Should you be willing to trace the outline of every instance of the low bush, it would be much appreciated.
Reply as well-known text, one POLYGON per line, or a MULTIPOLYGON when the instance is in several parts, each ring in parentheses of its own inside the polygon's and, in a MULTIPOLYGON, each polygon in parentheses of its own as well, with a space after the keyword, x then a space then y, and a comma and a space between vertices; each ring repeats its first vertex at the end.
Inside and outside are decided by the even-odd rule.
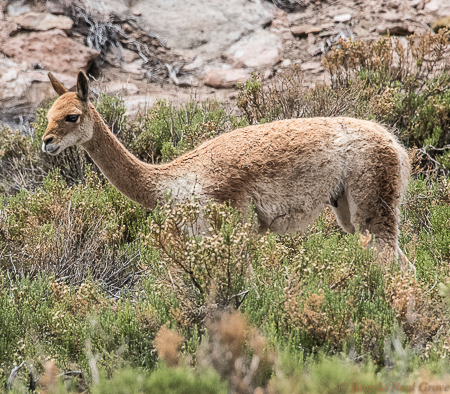
POLYGON ((138 117, 130 132, 133 133, 135 141, 130 146, 133 152, 142 160, 153 163, 168 161, 194 148, 203 142, 243 124, 235 117, 222 108, 219 102, 212 100, 200 103, 192 99, 186 104, 177 108, 170 102, 161 99, 145 113, 138 117))
POLYGON ((377 40, 367 41, 350 41, 340 40, 337 46, 323 57, 322 61, 331 78, 331 85, 317 84, 311 87, 305 86, 303 75, 299 67, 294 66, 275 77, 273 81, 261 81, 258 75, 254 74, 244 85, 239 85, 237 105, 241 115, 249 124, 263 123, 282 119, 324 116, 347 116, 378 121, 391 128, 403 143, 410 148, 417 147, 421 148, 424 155, 437 160, 447 171, 450 167, 450 116, 450 82, 448 49, 450 45, 450 37, 447 30, 441 29, 438 34, 427 33, 406 37, 407 45, 403 46, 398 38, 387 36, 377 40))
POLYGON ((323 58, 323 63, 331 77, 333 87, 337 88, 363 82, 362 101, 370 104, 372 112, 369 116, 396 129, 401 140, 409 147, 422 147, 431 151, 433 156, 437 156, 440 163, 449 168, 450 153, 447 146, 450 141, 450 117, 450 80, 448 56, 448 49, 450 45, 450 37, 446 29, 441 29, 438 34, 426 33, 406 37, 407 45, 403 45, 398 38, 389 36, 373 41, 360 41, 350 42, 341 40, 336 48, 323 58))
POLYGON ((207 305, 212 304, 218 309, 232 305, 239 307, 249 274, 250 262, 248 251, 255 235, 255 217, 244 222, 236 210, 226 205, 209 204, 201 214, 197 203, 174 206, 169 202, 154 210, 144 237, 144 245, 159 250, 160 263, 168 273, 164 278, 163 285, 173 287, 180 305, 176 313, 176 319, 183 326, 202 325, 206 317, 207 305), (200 232, 202 228, 211 231, 209 235, 200 232))
POLYGON ((84 185, 80 183, 68 188, 59 171, 55 169, 43 182, 43 187, 29 193, 23 190, 14 196, 0 200, 0 265, 3 270, 8 269, 23 277, 33 277, 42 272, 53 272, 57 278, 67 278, 68 283, 81 283, 90 273, 94 279, 121 287, 128 281, 134 282, 133 275, 138 269, 142 256, 137 242, 140 225, 145 222, 148 215, 146 210, 131 202, 110 185, 101 180, 92 172, 87 171, 84 185), (92 266, 94 260, 96 265, 92 266))
POLYGON ((354 83, 347 86, 334 87, 323 84, 317 84, 313 87, 307 87, 304 83, 303 73, 299 67, 295 65, 293 67, 284 71, 269 84, 261 82, 259 76, 253 72, 251 80, 247 80, 244 85, 238 85, 239 91, 237 99, 237 107, 241 112, 241 116, 250 124, 265 123, 283 119, 299 118, 303 117, 336 116, 364 117, 366 106, 361 105, 361 99, 363 84, 354 83))
POLYGON ((381 266, 368 234, 345 235, 328 208, 304 234, 256 234, 254 212, 242 215, 226 204, 211 203, 201 211, 196 201, 174 206, 169 197, 151 213, 129 201, 104 180, 82 150, 74 148, 55 160, 39 152, 48 106, 39 110, 33 135, 24 136, 2 127, 0 133, 0 385, 21 393, 35 387, 44 392, 219 392, 252 393, 390 391, 426 382, 432 390, 450 380, 447 359, 450 350, 449 259, 450 188, 445 174, 448 127, 448 77, 445 62, 448 35, 411 36, 407 51, 389 36, 375 42, 343 42, 323 60, 332 77, 332 85, 304 86, 301 72, 294 67, 268 83, 255 76, 238 90, 237 117, 215 100, 200 104, 194 100, 180 107, 161 100, 135 120, 126 118, 122 99, 100 94, 95 102, 104 118, 126 147, 148 162, 159 163, 172 159, 212 137, 237 127, 291 117, 350 116, 378 120, 393 128, 404 143, 419 146, 409 152, 415 170, 399 218, 401 248, 416 267, 416 272, 402 272, 397 262, 381 266))

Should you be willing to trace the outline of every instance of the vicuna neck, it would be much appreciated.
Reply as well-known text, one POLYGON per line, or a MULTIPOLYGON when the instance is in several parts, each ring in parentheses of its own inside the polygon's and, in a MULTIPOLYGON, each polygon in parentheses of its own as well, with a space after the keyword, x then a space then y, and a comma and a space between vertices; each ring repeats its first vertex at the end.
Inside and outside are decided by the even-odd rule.
POLYGON ((153 209, 156 205, 159 195, 156 186, 158 178, 158 167, 150 165, 139 160, 129 152, 111 132, 95 108, 91 104, 90 108, 91 116, 94 122, 93 135, 92 139, 82 145, 92 159, 113 186, 130 199, 148 208, 153 209))

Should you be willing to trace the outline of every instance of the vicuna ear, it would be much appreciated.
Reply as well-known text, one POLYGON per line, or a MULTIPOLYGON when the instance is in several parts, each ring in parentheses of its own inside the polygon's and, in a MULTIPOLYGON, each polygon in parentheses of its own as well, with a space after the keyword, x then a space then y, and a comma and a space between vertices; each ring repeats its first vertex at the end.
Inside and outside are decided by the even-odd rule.
POLYGON ((61 82, 60 82, 55 78, 51 72, 50 73, 49 71, 48 76, 54 89, 59 96, 60 96, 68 92, 68 91, 61 82))
POLYGON ((79 98, 87 103, 89 99, 89 85, 88 80, 84 72, 83 71, 79 71, 77 79, 77 94, 79 98))

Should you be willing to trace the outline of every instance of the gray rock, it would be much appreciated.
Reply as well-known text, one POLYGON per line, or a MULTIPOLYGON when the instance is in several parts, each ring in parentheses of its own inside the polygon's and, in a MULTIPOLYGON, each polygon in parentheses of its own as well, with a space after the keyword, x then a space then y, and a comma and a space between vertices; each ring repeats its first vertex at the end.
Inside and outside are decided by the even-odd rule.
POLYGON ((383 14, 382 13, 382 18, 387 21, 393 22, 400 21, 402 20, 402 16, 399 14, 392 12, 387 12, 383 14))
POLYGON ((69 17, 63 16, 59 16, 48 13, 29 12, 20 15, 16 17, 11 21, 17 26, 10 33, 16 30, 44 31, 58 28, 64 30, 70 30, 73 25, 73 21, 69 17))
POLYGON ((149 31, 156 33, 171 47, 182 50, 186 57, 193 58, 197 56, 205 60, 209 60, 218 57, 231 45, 240 39, 270 22, 273 14, 265 6, 263 1, 233 0, 198 0, 194 1, 178 0, 140 0, 131 8, 131 12, 142 12, 141 18, 149 31))
POLYGON ((309 33, 310 34, 314 34, 319 33, 322 31, 322 26, 304 25, 300 25, 291 28, 291 32, 294 37, 303 38, 307 37, 309 33))
POLYGON ((243 84, 250 77, 250 73, 243 69, 213 69, 208 71, 206 75, 205 82, 206 85, 216 88, 231 88, 236 86, 238 82, 243 84))
POLYGON ((17 16, 27 12, 30 12, 31 10, 30 6, 26 4, 24 4, 24 1, 17 1, 8 5, 6 9, 9 16, 17 16))
POLYGON ((260 30, 232 45, 225 54, 236 66, 242 65, 251 68, 258 68, 272 66, 281 60, 281 53, 282 47, 280 38, 275 34, 266 30, 260 30))
POLYGON ((52 30, 44 32, 34 32, 26 34, 22 34, 9 39, 1 48, 2 52, 16 62, 25 62, 30 69, 32 65, 39 63, 47 70, 74 75, 81 69, 87 71, 93 61, 99 56, 99 52, 82 45, 71 39, 61 30, 52 30))
POLYGON ((333 21, 336 22, 346 22, 351 20, 352 16, 350 13, 345 13, 347 14, 342 14, 334 16, 333 21))
POLYGON ((443 18, 450 15, 450 1, 448 0, 431 0, 431 1, 426 4, 425 3, 424 11, 427 12, 431 12, 436 13, 438 18, 443 18))

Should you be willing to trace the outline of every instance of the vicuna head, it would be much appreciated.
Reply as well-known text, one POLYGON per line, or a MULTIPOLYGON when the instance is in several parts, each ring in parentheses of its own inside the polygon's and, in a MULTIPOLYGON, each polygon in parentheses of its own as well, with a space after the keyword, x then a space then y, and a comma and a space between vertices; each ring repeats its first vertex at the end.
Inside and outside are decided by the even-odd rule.
POLYGON ((48 126, 43 137, 43 141, 42 150, 51 155, 56 155, 66 148, 75 145, 80 145, 90 140, 93 135, 93 122, 91 118, 91 111, 89 103, 89 92, 88 79, 84 73, 79 71, 77 81, 77 88, 76 92, 69 92, 50 72, 48 75, 54 89, 60 96, 55 102, 47 114, 48 126))

